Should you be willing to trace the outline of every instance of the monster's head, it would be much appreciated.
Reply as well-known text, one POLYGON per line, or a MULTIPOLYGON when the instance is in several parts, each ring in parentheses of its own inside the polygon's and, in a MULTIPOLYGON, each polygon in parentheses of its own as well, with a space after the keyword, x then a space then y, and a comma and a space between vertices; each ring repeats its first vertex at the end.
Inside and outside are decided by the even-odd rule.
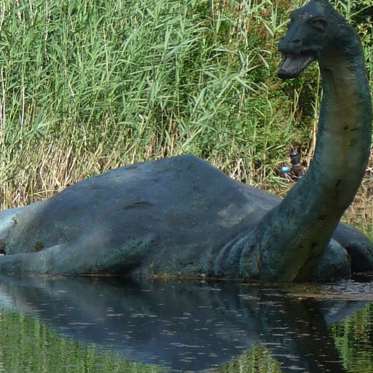
POLYGON ((287 34, 280 40, 278 48, 283 56, 283 61, 278 72, 278 76, 283 79, 287 79, 296 77, 312 62, 319 59, 324 50, 330 48, 335 43, 338 38, 337 36, 340 31, 339 26, 344 23, 343 19, 334 9, 327 0, 311 0, 304 6, 291 13, 287 34))

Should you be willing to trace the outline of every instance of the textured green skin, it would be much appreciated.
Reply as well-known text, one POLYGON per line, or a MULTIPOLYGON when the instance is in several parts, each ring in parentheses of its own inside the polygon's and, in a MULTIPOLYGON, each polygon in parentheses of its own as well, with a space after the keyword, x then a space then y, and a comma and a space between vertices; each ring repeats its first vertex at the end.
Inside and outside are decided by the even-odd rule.
POLYGON ((317 53, 323 81, 323 96, 315 156, 307 174, 297 183, 283 200, 233 181, 205 162, 191 156, 176 157, 122 168, 74 185, 50 199, 18 210, 10 210, 0 214, 0 238, 5 244, 8 255, 0 258, 0 271, 20 273, 27 272, 74 275, 106 273, 137 277, 205 277, 265 281, 330 280, 349 276, 351 271, 350 258, 354 270, 373 270, 373 246, 362 234, 342 225, 335 231, 341 216, 352 200, 362 179, 369 155, 372 116, 371 101, 360 42, 354 32, 325 0, 314 0, 298 10, 285 38, 280 42, 280 51, 288 53, 310 48, 317 53), (323 35, 316 35, 308 22, 309 16, 321 15, 329 21, 329 27, 323 35), (334 231, 334 240, 330 241, 334 231))
POLYGON ((258 233, 260 244, 259 250, 266 259, 266 267, 275 269, 273 273, 263 271, 260 278, 278 278, 280 270, 285 278, 290 280, 307 277, 319 255, 323 253, 324 249, 342 214, 352 201, 361 182, 369 158, 371 135, 372 114, 371 99, 361 44, 355 32, 327 1, 322 0, 310 2, 295 14, 295 21, 280 44, 280 50, 291 49, 291 42, 301 38, 306 48, 316 48, 322 77, 323 95, 315 154, 309 170, 306 175, 289 193, 281 205, 270 213, 259 227, 258 233), (330 22, 324 36, 314 35, 316 31, 310 31, 306 21, 312 16, 324 16, 330 22), (294 251, 300 253, 294 261, 294 251), (286 245, 286 256, 282 251, 286 245), (292 263, 291 269, 287 263, 292 263))

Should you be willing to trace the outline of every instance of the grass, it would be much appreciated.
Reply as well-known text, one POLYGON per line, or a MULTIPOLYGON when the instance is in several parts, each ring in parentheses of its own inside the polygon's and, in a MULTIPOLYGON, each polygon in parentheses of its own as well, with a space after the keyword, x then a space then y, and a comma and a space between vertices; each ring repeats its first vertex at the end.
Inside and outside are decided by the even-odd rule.
MULTIPOLYGON (((316 67, 296 81, 282 83, 274 76, 280 58, 275 48, 277 41, 285 29, 289 10, 287 0, 249 0, 140 0, 136 1, 44 0, 13 1, 5 0, 0 5, 0 208, 26 204, 50 196, 82 178, 134 162, 184 153, 192 153, 209 161, 234 178, 280 194, 287 192, 289 184, 275 174, 280 162, 287 161, 290 146, 301 145, 304 154, 312 154, 313 132, 318 110, 318 75, 316 67)), ((372 175, 368 175, 355 205, 345 219, 353 219, 367 231, 373 231, 372 175)), ((367 22, 357 25, 364 41, 371 82, 373 87, 373 46, 371 28, 367 22)), ((337 4, 347 17, 355 20, 360 10, 353 7, 351 0, 337 4)), ((296 7, 301 2, 297 1, 291 6, 296 7)))

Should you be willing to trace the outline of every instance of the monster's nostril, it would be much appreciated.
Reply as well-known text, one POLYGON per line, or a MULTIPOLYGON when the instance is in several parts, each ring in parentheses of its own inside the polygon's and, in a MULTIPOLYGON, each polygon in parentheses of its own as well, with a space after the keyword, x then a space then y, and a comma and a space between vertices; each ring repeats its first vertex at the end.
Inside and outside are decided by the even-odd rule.
POLYGON ((287 37, 284 38, 279 40, 278 47, 278 48, 280 52, 289 54, 290 53, 296 53, 299 48, 300 50, 303 46, 303 44, 302 39, 295 39, 285 38, 287 37))

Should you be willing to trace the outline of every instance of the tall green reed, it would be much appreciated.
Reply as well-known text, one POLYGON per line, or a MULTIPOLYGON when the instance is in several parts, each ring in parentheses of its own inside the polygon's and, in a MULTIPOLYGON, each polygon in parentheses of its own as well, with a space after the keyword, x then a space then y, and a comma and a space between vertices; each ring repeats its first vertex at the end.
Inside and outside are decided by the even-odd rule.
MULTIPOLYGON (((288 2, 264 0, 221 0, 217 1, 189 0, 90 1, 86 0, 30 0, 26 1, 5 1, 0 4, 0 186, 2 207, 27 203, 48 196, 82 178, 133 162, 183 153, 192 153, 208 160, 233 177, 280 193, 287 190, 288 184, 276 175, 277 164, 288 160, 288 150, 293 145, 300 145, 306 154, 312 147, 312 133, 318 112, 316 67, 299 80, 283 84, 275 77, 279 58, 275 45, 287 23, 288 2)), ((368 64, 372 66, 372 45, 365 29, 360 29, 365 39, 368 64)), ((353 19, 354 7, 339 1, 339 7, 353 19)))

